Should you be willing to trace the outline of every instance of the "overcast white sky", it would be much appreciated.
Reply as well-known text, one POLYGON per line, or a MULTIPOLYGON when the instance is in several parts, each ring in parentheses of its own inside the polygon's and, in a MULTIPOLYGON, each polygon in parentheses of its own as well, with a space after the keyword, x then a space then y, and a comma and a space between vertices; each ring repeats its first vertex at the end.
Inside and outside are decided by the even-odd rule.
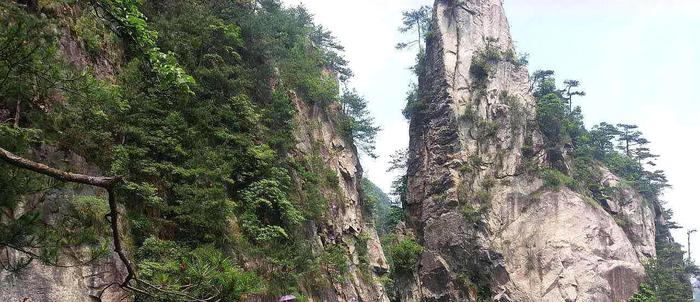
MULTIPOLYGON (((588 96, 579 100, 589 126, 603 121, 614 123, 637 123, 651 142, 652 151, 661 155, 658 166, 665 170, 673 186, 665 195, 678 223, 689 228, 700 228, 700 195, 695 187, 700 185, 696 176, 700 171, 700 145, 698 139, 700 129, 700 0, 505 0, 505 7, 519 51, 530 53, 530 72, 539 69, 554 69, 559 79, 576 79, 581 81, 588 96)), ((408 126, 401 113, 407 88, 412 76, 407 68, 413 64, 414 52, 394 50, 394 45, 406 38, 396 31, 401 22, 401 11, 423 5, 433 5, 431 0, 285 0, 289 5, 304 4, 316 18, 316 22, 331 30, 346 48, 346 55, 355 74, 352 85, 368 99, 372 113, 383 130, 377 139, 378 160, 363 158, 363 166, 368 177, 388 193, 393 175, 386 173, 388 157, 395 150, 406 147, 408 142, 408 126)), ((700 234, 692 242, 694 259, 700 258, 700 234)), ((687 240, 684 229, 675 231, 676 240, 685 245, 687 240)))

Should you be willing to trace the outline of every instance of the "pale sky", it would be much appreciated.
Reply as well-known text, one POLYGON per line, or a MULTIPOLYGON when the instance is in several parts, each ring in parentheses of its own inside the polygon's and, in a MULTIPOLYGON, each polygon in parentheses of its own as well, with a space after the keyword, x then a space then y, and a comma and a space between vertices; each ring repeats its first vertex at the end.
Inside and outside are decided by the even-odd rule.
MULTIPOLYGON (((663 196, 675 213, 675 220, 682 226, 700 229, 700 198, 694 188, 700 168, 700 144, 697 137, 700 133, 700 88, 700 46, 700 0, 505 0, 505 6, 518 51, 530 54, 530 72, 539 69, 555 69, 558 80, 579 79, 588 95, 579 100, 588 126, 601 122, 638 124, 651 143, 651 150, 660 155, 658 167, 665 170, 673 187, 663 196)), ((369 101, 371 111, 383 130, 377 140, 378 160, 363 158, 362 162, 367 177, 388 192, 394 175, 385 172, 390 153, 408 145, 408 126, 401 113, 411 74, 407 68, 412 65, 415 52, 395 50, 394 44, 407 39, 396 30, 401 25, 401 11, 432 4, 433 0, 284 0, 291 5, 303 3, 319 23, 331 31, 346 48, 346 56, 355 74, 351 84, 369 101)), ((691 242, 694 259, 700 258, 700 231, 691 242)), ((686 245, 686 229, 674 231, 677 241, 686 245)))

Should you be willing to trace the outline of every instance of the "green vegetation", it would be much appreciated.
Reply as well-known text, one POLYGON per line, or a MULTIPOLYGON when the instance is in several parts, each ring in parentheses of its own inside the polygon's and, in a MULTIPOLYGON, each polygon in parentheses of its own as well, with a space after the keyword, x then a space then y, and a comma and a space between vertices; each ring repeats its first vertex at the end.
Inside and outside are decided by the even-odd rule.
POLYGON ((391 156, 390 164, 387 172, 398 172, 397 176, 392 183, 392 190, 391 195, 396 196, 398 200, 402 205, 406 203, 408 191, 408 178, 407 174, 408 156, 408 149, 401 149, 396 151, 391 156))
POLYGON ((146 16, 142 13, 139 7, 141 1, 135 0, 105 0, 103 1, 92 1, 94 6, 100 8, 110 21, 114 23, 117 27, 121 36, 126 38, 129 46, 133 48, 134 53, 142 58, 142 60, 148 64, 152 73, 157 77, 156 81, 164 88, 171 86, 175 86, 186 92, 191 93, 190 87, 194 82, 194 78, 187 73, 177 62, 173 52, 163 53, 157 45, 158 33, 149 27, 146 20, 146 16))
POLYGON ((629 301, 630 302, 657 302, 659 301, 654 290, 648 285, 646 284, 641 284, 639 290, 629 301))
POLYGON ((565 186, 574 189, 575 184, 573 179, 567 175, 557 170, 553 169, 542 169, 540 172, 540 176, 544 182, 544 187, 550 190, 557 191, 563 186, 565 186))
MULTIPOLYGON (((431 29, 432 19, 432 8, 428 6, 423 6, 417 9, 409 10, 403 12, 402 26, 398 28, 400 33, 405 33, 413 31, 418 36, 414 39, 408 41, 410 42, 401 42, 396 45, 396 49, 409 49, 418 44, 418 51, 416 55, 415 65, 410 68, 416 77, 419 75, 423 67, 425 56, 425 52, 424 43, 427 43, 427 39, 432 35, 431 29)), ((409 89, 406 95, 406 104, 402 112, 405 118, 410 120, 414 114, 425 109, 425 104, 422 99, 419 90, 418 84, 412 81, 409 85, 409 89)))
POLYGON ((183 299, 177 293, 185 286, 194 288, 188 295, 203 299, 211 296, 211 294, 223 289, 217 296, 232 300, 238 300, 244 295, 252 291, 259 291, 261 282, 258 277, 253 274, 241 271, 230 258, 224 256, 222 252, 213 246, 207 245, 192 249, 187 246, 171 241, 164 241, 150 236, 138 250, 138 255, 141 260, 139 264, 139 272, 142 278, 155 281, 167 293, 155 299, 152 295, 137 294, 137 301, 160 301, 164 299, 175 300, 183 299))
POLYGON ((369 248, 368 243, 371 238, 367 233, 363 232, 356 238, 355 245, 358 256, 360 266, 360 270, 364 278, 369 281, 371 277, 370 263, 369 252, 369 248))
MULTIPOLYGON (((300 7, 286 9, 277 0, 249 1, 177 1, 159 2, 96 0, 39 4, 32 8, 12 2, 0 4, 0 48, 4 50, 0 60, 0 146, 16 154, 32 158, 42 146, 51 146, 59 153, 79 155, 106 175, 120 175, 124 179, 114 190, 120 208, 120 227, 139 278, 126 286, 143 291, 136 295, 138 301, 220 300, 235 301, 255 292, 270 295, 299 293, 302 279, 309 286, 324 286, 321 270, 328 269, 341 278, 348 272, 347 249, 333 245, 314 257, 305 226, 324 217, 330 201, 338 198, 339 177, 318 154, 295 156, 295 102, 300 101, 326 112, 337 128, 345 131, 348 143, 355 141, 361 149, 371 155, 377 129, 368 114, 366 101, 352 90, 340 95, 340 85, 352 76, 338 44, 329 32, 314 24, 309 13, 300 7), (59 38, 78 41, 92 61, 108 61, 121 52, 109 47, 123 47, 123 54, 108 63, 115 64, 113 70, 71 65, 58 46, 59 38), (244 269, 243 259, 258 259, 261 263, 244 269)), ((73 247, 88 246, 92 249, 90 261, 108 254, 111 233, 103 216, 108 210, 104 197, 80 196, 55 208, 43 206, 20 212, 30 194, 52 194, 72 187, 1 162, 0 169, 0 245, 24 252, 26 257, 6 269, 20 269, 34 259, 58 266, 63 253, 73 247), (60 213, 58 220, 44 221, 48 210, 60 213)), ((73 172, 72 161, 49 163, 73 172)))
POLYGON ((474 87, 480 90, 485 89, 489 79, 493 74, 495 66, 501 62, 507 62, 518 68, 528 65, 527 55, 524 54, 517 56, 514 50, 510 49, 503 51, 498 44, 498 38, 487 37, 483 39, 485 47, 480 51, 476 52, 472 59, 469 71, 474 80, 474 87))
MULTIPOLYGON (((17 251, 23 256, 3 264, 1 269, 18 273, 34 260, 56 266, 86 264, 109 255, 113 237, 122 238, 139 277, 121 286, 131 290, 137 301, 237 301, 258 293, 271 296, 317 290, 329 285, 328 276, 342 283, 350 271, 347 242, 316 247, 308 240, 309 232, 342 197, 339 193, 342 176, 328 167, 319 147, 304 156, 295 151, 296 141, 296 104, 306 105, 327 115, 350 143, 372 157, 377 129, 368 113, 366 100, 345 84, 352 75, 342 54, 343 47, 301 7, 284 8, 279 0, 235 1, 209 1, 69 0, 65 1, 9 1, 0 3, 0 147, 28 158, 41 158, 64 170, 89 170, 122 177, 110 194, 120 205, 118 210, 110 209, 103 192, 83 193, 85 186, 69 185, 0 161, 0 247, 17 251), (59 41, 75 41, 89 58, 69 57, 60 50, 59 41), (68 255, 77 248, 89 247, 89 255, 68 255), (109 213, 119 213, 119 223, 103 219, 109 213), (69 63, 87 60, 87 67, 69 63), (76 163, 78 157, 86 159, 88 164, 76 163)), ((668 185, 663 171, 655 170, 649 143, 635 125, 603 123, 586 130, 580 108, 573 106, 575 96, 584 96, 578 81, 564 81, 565 89, 558 89, 552 71, 536 71, 531 89, 537 100, 536 124, 543 135, 548 167, 539 171, 547 189, 556 190, 564 186, 583 192, 598 205, 612 192, 601 184, 600 166, 607 167, 659 209, 666 224, 657 224, 657 257, 647 265, 648 278, 633 301, 687 301, 688 275, 697 268, 683 260, 682 248, 671 240, 669 229, 675 227, 659 196, 668 185)), ((396 227, 404 218, 403 210, 371 183, 363 181, 365 212, 373 213, 392 268, 391 279, 404 277, 416 271, 423 248, 409 235, 397 233, 396 227)), ((526 57, 517 57, 513 50, 500 50, 495 39, 487 38, 485 49, 475 55, 470 68, 477 90, 483 90, 499 61, 519 67, 527 63, 526 57)), ((419 44, 415 72, 422 73, 424 58, 423 39, 429 36, 429 8, 404 13, 403 32, 416 31, 419 39, 398 45, 400 49, 419 44)), ((468 221, 479 222, 488 209, 496 179, 488 178, 464 200, 462 211, 468 221)), ((407 151, 399 151, 392 160, 392 169, 400 172, 392 191, 402 205, 408 200, 407 151)), ((410 86, 404 116, 412 119, 426 107, 417 85, 410 86)), ((498 125, 469 111, 464 116, 474 122, 480 138, 494 137, 498 125)), ((486 274, 472 267, 473 274, 462 276, 468 292, 486 293, 486 274)), ((368 235, 360 234, 354 242, 363 270, 369 268, 368 235)), ((463 174, 472 174, 485 166, 481 157, 473 156, 460 169, 463 174)), ((526 160, 536 155, 531 138, 522 150, 526 160)), ((502 93, 502 102, 516 104, 516 98, 502 93)))
POLYGON ((683 252, 680 245, 657 235, 657 257, 645 265, 647 276, 646 284, 641 284, 639 293, 634 297, 640 299, 648 299, 638 301, 692 302, 692 287, 689 281, 689 274, 693 273, 697 274, 697 268, 692 264, 686 262, 683 258, 683 252))
POLYGON ((416 39, 408 42, 401 42, 396 45, 396 49, 404 49, 409 48, 417 44, 419 49, 419 54, 424 53, 423 43, 426 36, 430 34, 430 29, 432 17, 432 8, 429 6, 423 6, 417 9, 404 11, 403 14, 403 25, 398 29, 402 34, 414 30, 417 35, 416 39))
POLYGON ((406 96, 406 104, 402 112, 402 113, 407 120, 410 120, 415 112, 419 112, 425 109, 425 103, 421 100, 419 91, 418 90, 418 85, 415 83, 409 83, 409 89, 406 96))
POLYGON ((485 220, 486 216, 491 208, 491 202, 492 196, 491 189, 495 184, 495 179, 490 178, 483 181, 481 185, 481 189, 475 192, 471 192, 464 183, 458 187, 458 200, 461 205, 462 203, 460 210, 465 219, 470 223, 480 223, 485 220))
POLYGON ((349 270, 348 261, 346 254, 346 249, 339 244, 333 244, 325 247, 325 252, 319 257, 321 265, 337 282, 341 282, 345 280, 345 277, 349 270))
POLYGON ((465 292, 469 294, 470 298, 477 302, 486 302, 491 300, 491 290, 488 285, 489 283, 487 279, 484 274, 479 273, 471 271, 467 273, 459 273, 459 285, 463 290, 465 292))
POLYGON ((410 275, 416 270, 420 255, 423 249, 418 243, 411 239, 402 239, 395 244, 388 247, 390 265, 393 269, 395 274, 402 275, 410 275))
POLYGON ((402 207, 393 200, 372 182, 365 178, 363 181, 363 191, 365 196, 364 200, 367 202, 366 207, 371 208, 370 213, 374 216, 375 226, 378 234, 382 236, 390 233, 400 222, 404 220, 404 215, 402 207))
POLYGON ((367 101, 354 90, 345 90, 340 98, 341 110, 344 116, 340 121, 343 132, 351 138, 364 153, 374 158, 377 157, 374 151, 376 134, 380 131, 379 127, 374 126, 374 119, 371 117, 367 108, 367 101))

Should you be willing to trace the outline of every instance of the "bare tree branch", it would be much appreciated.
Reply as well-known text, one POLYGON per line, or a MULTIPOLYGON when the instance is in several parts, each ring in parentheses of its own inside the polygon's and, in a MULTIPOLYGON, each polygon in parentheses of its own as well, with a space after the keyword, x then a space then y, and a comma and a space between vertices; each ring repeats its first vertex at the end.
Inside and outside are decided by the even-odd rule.
POLYGON ((10 164, 28 170, 55 178, 62 181, 84 184, 104 188, 109 191, 113 188, 115 184, 121 180, 121 177, 113 177, 91 176, 82 174, 78 174, 64 171, 50 167, 44 164, 38 163, 14 154, 0 147, 0 159, 4 160, 10 164))

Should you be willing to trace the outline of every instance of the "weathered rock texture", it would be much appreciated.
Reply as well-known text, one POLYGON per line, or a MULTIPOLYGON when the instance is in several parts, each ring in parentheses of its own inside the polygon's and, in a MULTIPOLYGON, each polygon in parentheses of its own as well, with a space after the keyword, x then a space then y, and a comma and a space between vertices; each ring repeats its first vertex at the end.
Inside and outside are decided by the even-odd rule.
POLYGON ((413 228, 424 248, 414 286, 406 286, 403 301, 475 301, 477 297, 505 301, 624 301, 634 293, 644 275, 642 261, 654 255, 654 210, 636 193, 620 184, 619 179, 606 170, 604 182, 616 192, 604 205, 566 188, 556 190, 546 189, 531 167, 551 165, 542 153, 542 139, 534 127, 535 101, 531 95, 527 70, 503 55, 514 49, 501 0, 437 0, 434 7, 433 35, 429 38, 419 80, 423 109, 413 114, 410 129, 409 168, 409 195, 406 205, 409 227, 413 228), (486 61, 491 68, 487 80, 479 78, 472 63, 475 56, 487 49, 488 43, 501 52, 501 58, 486 61), (528 144, 535 154, 524 158, 522 149, 528 144))
MULTIPOLYGON (((389 270, 371 217, 367 216, 361 195, 362 169, 360 165, 356 147, 341 135, 334 122, 333 116, 338 111, 334 103, 325 108, 319 104, 311 105, 292 95, 297 110, 296 121, 297 127, 296 136, 298 142, 295 157, 320 156, 326 167, 337 175, 339 185, 337 189, 324 190, 323 194, 329 201, 327 212, 321 221, 310 224, 307 231, 308 240, 312 242, 314 253, 319 254, 330 245, 339 245, 348 255, 349 273, 341 278, 342 282, 333 281, 331 288, 321 289, 321 296, 315 295, 317 301, 388 301, 383 287, 377 278, 389 270)), ((302 284, 307 289, 317 288, 319 284, 302 284)), ((327 280, 334 280, 337 276, 327 272, 327 280)))

